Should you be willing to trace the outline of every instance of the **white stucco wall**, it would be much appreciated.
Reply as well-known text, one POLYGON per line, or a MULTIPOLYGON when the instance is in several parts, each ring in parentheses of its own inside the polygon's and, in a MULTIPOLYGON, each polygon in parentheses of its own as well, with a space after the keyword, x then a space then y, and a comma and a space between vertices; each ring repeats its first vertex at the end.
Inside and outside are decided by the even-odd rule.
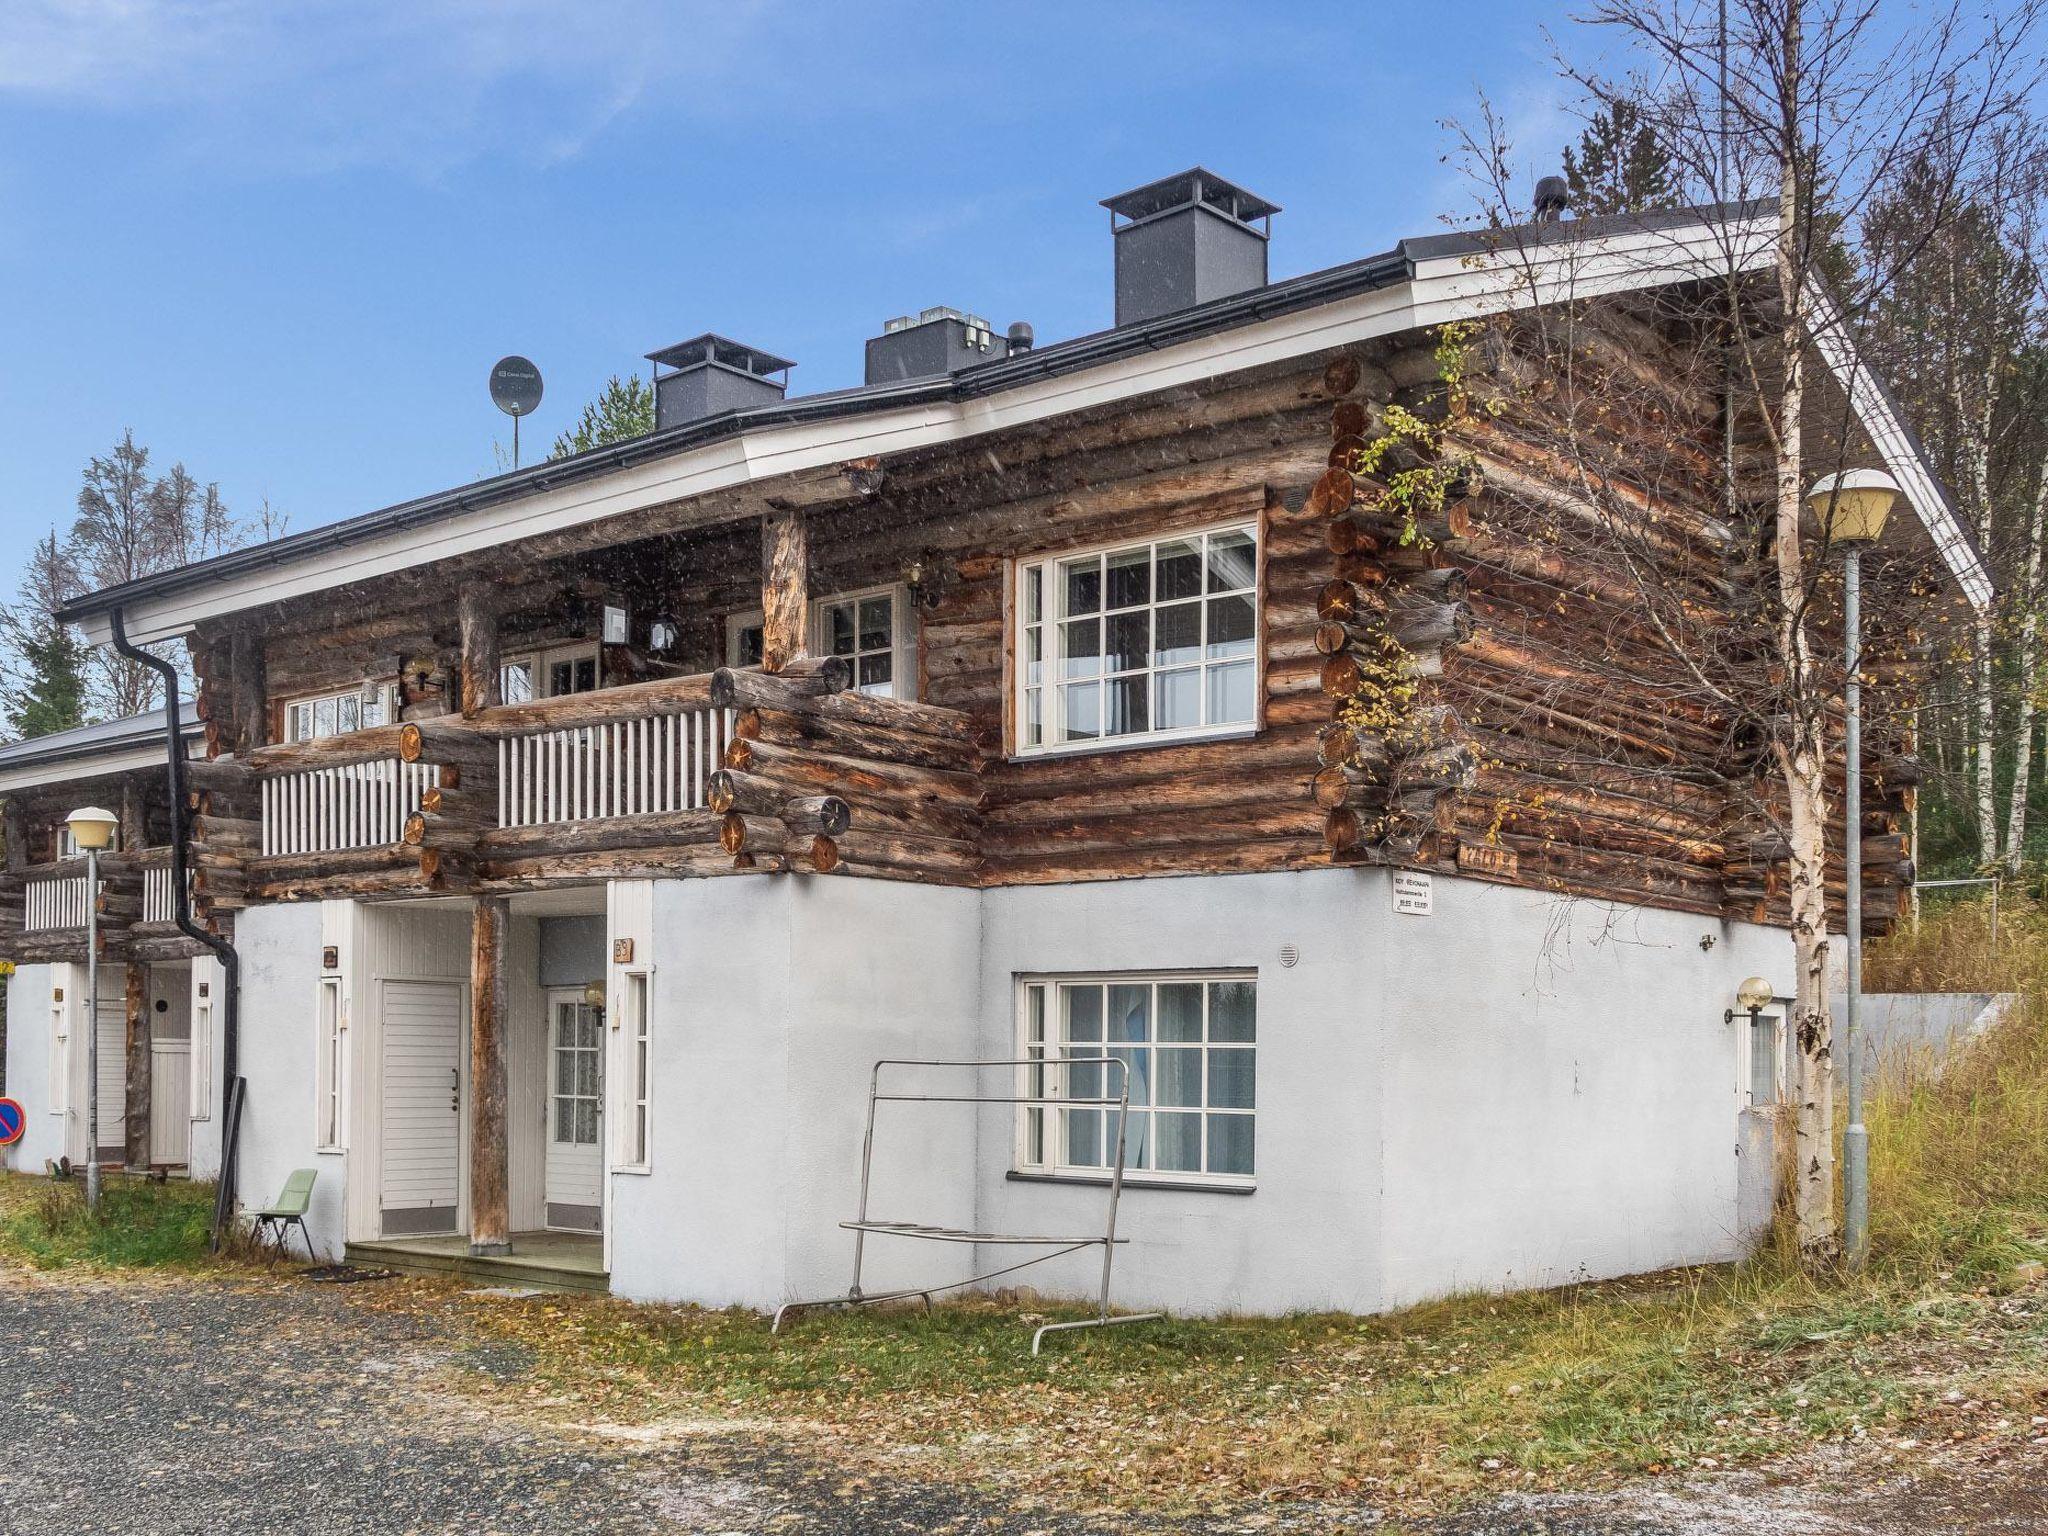
POLYGON ((247 1085, 239 1142, 239 1197, 243 1208, 258 1208, 273 1201, 290 1173, 302 1167, 320 1170, 306 1224, 316 1250, 323 1258, 339 1259, 344 1241, 345 1162, 340 1156, 316 1154, 313 1079, 322 916, 320 902, 254 906, 238 915, 235 938, 241 965, 240 1069, 247 1085))

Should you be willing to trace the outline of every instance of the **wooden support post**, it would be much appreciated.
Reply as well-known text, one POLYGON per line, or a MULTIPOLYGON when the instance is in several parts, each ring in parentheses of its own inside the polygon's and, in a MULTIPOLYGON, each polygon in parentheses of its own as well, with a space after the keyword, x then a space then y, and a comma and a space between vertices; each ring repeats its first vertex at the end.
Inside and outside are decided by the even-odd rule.
POLYGON ((251 626, 235 630, 229 644, 231 678, 229 691, 231 728, 228 738, 232 752, 239 757, 266 743, 268 731, 268 712, 263 650, 260 632, 251 626))
POLYGON ((780 671, 790 660, 807 654, 809 541, 806 518, 800 510, 772 510, 762 518, 763 669, 771 673, 780 671))
POLYGON ((149 1163, 151 1099, 152 1095, 151 1020, 148 1011, 146 966, 132 961, 125 966, 125 1101, 124 1134, 125 1163, 132 1170, 145 1170, 149 1163))
POLYGON ((470 1253, 479 1257, 510 1253, 507 1043, 508 1019, 505 947, 510 902, 504 897, 476 898, 473 905, 472 1006, 470 1045, 470 1253))
POLYGON ((30 863, 27 842, 28 835, 26 820, 18 797, 10 795, 5 798, 4 811, 0 811, 0 817, 4 817, 4 824, 0 824, 0 835, 4 835, 6 871, 18 873, 30 863))
POLYGON ((491 591, 477 582, 462 587, 458 602, 461 648, 459 671, 459 709, 464 719, 471 719, 500 703, 500 652, 498 618, 491 591))

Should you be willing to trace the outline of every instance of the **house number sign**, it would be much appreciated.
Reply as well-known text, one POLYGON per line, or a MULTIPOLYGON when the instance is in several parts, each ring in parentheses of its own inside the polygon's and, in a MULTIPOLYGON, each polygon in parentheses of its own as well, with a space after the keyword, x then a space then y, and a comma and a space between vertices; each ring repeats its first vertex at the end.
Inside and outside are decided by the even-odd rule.
POLYGON ((612 958, 615 964, 629 964, 633 961, 634 941, 630 936, 613 939, 612 958))
POLYGON ((1397 915, 1431 915, 1433 907, 1433 881, 1430 874, 1397 870, 1392 875, 1393 910, 1397 915))

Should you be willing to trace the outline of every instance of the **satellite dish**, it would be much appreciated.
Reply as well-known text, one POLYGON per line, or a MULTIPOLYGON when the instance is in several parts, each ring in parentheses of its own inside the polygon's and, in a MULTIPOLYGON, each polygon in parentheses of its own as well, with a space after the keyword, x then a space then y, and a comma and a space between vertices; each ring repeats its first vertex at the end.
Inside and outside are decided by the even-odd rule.
POLYGON ((529 360, 517 354, 501 358, 491 369, 489 384, 491 397, 501 411, 516 418, 533 412, 542 400, 543 386, 539 369, 529 360))

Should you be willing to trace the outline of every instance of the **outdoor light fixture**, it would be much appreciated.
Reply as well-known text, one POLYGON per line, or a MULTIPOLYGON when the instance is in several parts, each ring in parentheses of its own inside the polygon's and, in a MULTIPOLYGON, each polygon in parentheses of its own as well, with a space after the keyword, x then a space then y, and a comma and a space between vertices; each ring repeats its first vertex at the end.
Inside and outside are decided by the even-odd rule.
POLYGON ((680 627, 673 615, 664 610, 650 620, 648 647, 652 654, 659 657, 667 657, 676 650, 680 639, 680 627))
POLYGON ((1849 470, 1820 478, 1807 493, 1807 504, 1820 523, 1830 543, 1851 547, 1873 543, 1881 536, 1893 504, 1901 492, 1892 477, 1879 470, 1849 470))
POLYGON ((98 1207, 100 1187, 99 1148, 99 989, 97 896, 99 891, 98 856, 112 844, 119 823, 115 813, 96 806, 86 806, 72 812, 65 822, 75 845, 86 853, 85 909, 87 934, 88 994, 86 1031, 87 1045, 87 1127, 86 1202, 89 1209, 98 1207))
POLYGON ((1821 478, 1806 496, 1828 539, 1844 549, 1843 624, 1845 639, 1845 790, 1844 800, 1847 963, 1845 1037, 1845 1075, 1847 1119, 1843 1141, 1844 1250, 1850 1269, 1862 1269, 1868 1250, 1868 1146, 1863 1114, 1862 1051, 1860 1009, 1862 946, 1860 631, 1860 551, 1878 539, 1900 488, 1882 471, 1854 469, 1821 478))
MULTIPOLYGON (((1765 978, 1753 976, 1744 980, 1738 987, 1736 996, 1739 1009, 1748 1013, 1752 1025, 1757 1023, 1761 1010, 1772 1002, 1774 994, 1771 984, 1765 978)), ((1724 1022, 1733 1023, 1737 1015, 1737 1009, 1728 1009, 1724 1015, 1724 1022)))
POLYGON ((630 612, 623 604, 606 603, 602 610, 602 621, 601 638, 604 643, 620 645, 628 643, 630 631, 630 612))
POLYGON ((586 986, 583 995, 585 1003, 591 1008, 603 1010, 606 1000, 606 982, 601 978, 590 981, 586 986))

